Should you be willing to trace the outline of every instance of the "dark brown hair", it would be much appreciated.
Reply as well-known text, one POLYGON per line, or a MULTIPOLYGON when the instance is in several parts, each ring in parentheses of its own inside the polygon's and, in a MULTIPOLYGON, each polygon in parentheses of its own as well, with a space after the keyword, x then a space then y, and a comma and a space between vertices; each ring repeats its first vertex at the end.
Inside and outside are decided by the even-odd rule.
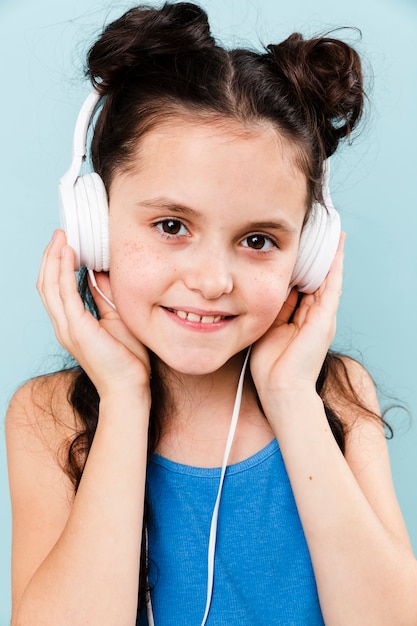
MULTIPOLYGON (((343 41, 327 36, 305 39, 297 32, 281 43, 267 45, 260 51, 241 49, 228 50, 218 44, 211 34, 206 13, 193 3, 181 2, 176 4, 166 3, 159 9, 142 6, 131 9, 107 27, 89 51, 86 72, 95 87, 104 98, 102 108, 96 122, 91 150, 93 168, 100 175, 109 191, 115 173, 131 166, 140 138, 157 125, 179 115, 200 120, 231 119, 250 127, 267 124, 294 146, 297 163, 307 178, 309 207, 316 200, 321 201, 323 161, 334 153, 341 139, 350 136, 362 116, 364 97, 361 63, 357 52, 343 41)), ((84 426, 69 446, 67 471, 77 489, 97 424, 99 399, 94 386, 83 371, 79 371, 68 396, 84 426)), ((328 381, 353 404, 372 415, 362 404, 351 385, 343 359, 329 351, 317 382, 317 390, 322 395, 328 381)), ((152 399, 149 439, 149 455, 154 450, 161 432, 166 394, 163 377, 158 375, 158 360, 151 354, 153 376, 151 381, 152 399)), ((331 408, 326 406, 328 421, 342 452, 345 445, 345 426, 331 408)), ((98 316, 85 277, 85 272, 80 273, 80 292, 88 308, 98 316)), ((144 580, 142 579, 139 605, 143 599, 144 580)))
POLYGON ((159 10, 145 7, 134 8, 108 26, 89 52, 87 73, 97 90, 106 98, 96 126, 91 150, 93 166, 109 190, 114 172, 130 166, 132 154, 141 136, 163 120, 182 114, 213 118, 231 118, 245 124, 269 124, 298 148, 299 164, 309 183, 309 202, 321 199, 323 161, 334 153, 341 139, 350 135, 362 114, 364 99, 360 58, 354 49, 342 41, 328 37, 318 37, 306 40, 297 32, 281 43, 267 45, 262 52, 241 49, 227 50, 217 44, 211 35, 207 17, 202 9, 190 3, 166 4, 159 10))

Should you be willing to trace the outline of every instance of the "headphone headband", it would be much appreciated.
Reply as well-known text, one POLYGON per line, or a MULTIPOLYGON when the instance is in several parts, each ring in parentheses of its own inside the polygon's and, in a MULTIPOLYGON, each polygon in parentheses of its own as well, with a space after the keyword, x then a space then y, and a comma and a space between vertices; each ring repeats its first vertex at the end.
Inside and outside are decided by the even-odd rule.
POLYGON ((84 157, 86 154, 86 148, 88 129, 95 110, 101 98, 100 94, 94 89, 87 97, 82 106, 78 115, 74 131, 73 142, 73 158, 80 157, 84 157))

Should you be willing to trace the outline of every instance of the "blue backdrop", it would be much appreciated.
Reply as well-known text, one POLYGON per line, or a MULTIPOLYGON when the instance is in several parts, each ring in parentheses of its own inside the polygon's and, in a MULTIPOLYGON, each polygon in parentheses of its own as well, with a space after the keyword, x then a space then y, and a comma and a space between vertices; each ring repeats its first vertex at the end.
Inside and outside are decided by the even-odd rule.
MULTIPOLYGON (((403 400, 414 414, 417 404, 416 354, 417 266, 416 156, 417 122, 417 3, 413 0, 313 0, 283 3, 278 0, 201 0, 211 18, 215 35, 227 44, 279 41, 295 30, 311 35, 339 26, 356 26, 362 30, 362 40, 356 43, 365 60, 365 72, 373 82, 366 128, 351 148, 345 148, 333 162, 332 193, 347 232, 345 284, 339 318, 336 346, 362 358, 383 390, 403 400)), ((8 400, 16 387, 27 378, 57 366, 58 349, 49 322, 36 294, 35 283, 42 251, 58 223, 57 182, 68 166, 74 120, 87 89, 82 73, 84 54, 104 23, 122 13, 131 3, 102 0, 79 0, 63 3, 51 0, 0 0, 0 55, 2 87, 0 101, 1 214, 0 247, 3 272, 1 278, 1 336, 0 417, 2 424, 8 400)), ((415 482, 417 475, 417 428, 402 412, 394 411, 389 415, 397 433, 389 445, 396 489, 415 549, 417 550, 417 504, 415 482)), ((10 617, 10 517, 4 437, 0 437, 0 626, 8 625, 10 617)))

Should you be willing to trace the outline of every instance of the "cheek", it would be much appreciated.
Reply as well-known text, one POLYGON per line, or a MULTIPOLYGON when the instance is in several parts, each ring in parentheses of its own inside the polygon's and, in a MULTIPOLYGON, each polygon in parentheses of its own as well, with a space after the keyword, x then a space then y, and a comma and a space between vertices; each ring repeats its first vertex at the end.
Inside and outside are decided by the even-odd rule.
POLYGON ((287 272, 280 274, 254 277, 251 299, 255 319, 256 319, 259 326, 260 333, 263 334, 274 322, 286 299, 290 278, 290 274, 287 272))
POLYGON ((137 305, 146 298, 146 294, 148 294, 158 286, 157 277, 160 276, 160 263, 155 255, 150 255, 147 249, 139 244, 131 241, 125 241, 112 247, 111 252, 110 283, 116 306, 128 303, 131 305, 137 305))

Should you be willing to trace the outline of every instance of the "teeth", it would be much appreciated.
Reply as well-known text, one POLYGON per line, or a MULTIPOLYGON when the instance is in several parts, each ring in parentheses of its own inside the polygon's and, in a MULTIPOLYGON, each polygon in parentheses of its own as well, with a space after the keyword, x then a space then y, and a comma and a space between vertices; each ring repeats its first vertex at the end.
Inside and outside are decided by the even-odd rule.
POLYGON ((193 313, 188 313, 187 316, 188 321, 195 322, 200 322, 202 321, 202 317, 193 313))
POLYGON ((222 316, 200 316, 196 314, 192 313, 187 313, 186 311, 176 310, 172 310, 176 315, 182 319, 186 319, 189 321, 197 323, 209 324, 218 322, 222 320, 222 316))

